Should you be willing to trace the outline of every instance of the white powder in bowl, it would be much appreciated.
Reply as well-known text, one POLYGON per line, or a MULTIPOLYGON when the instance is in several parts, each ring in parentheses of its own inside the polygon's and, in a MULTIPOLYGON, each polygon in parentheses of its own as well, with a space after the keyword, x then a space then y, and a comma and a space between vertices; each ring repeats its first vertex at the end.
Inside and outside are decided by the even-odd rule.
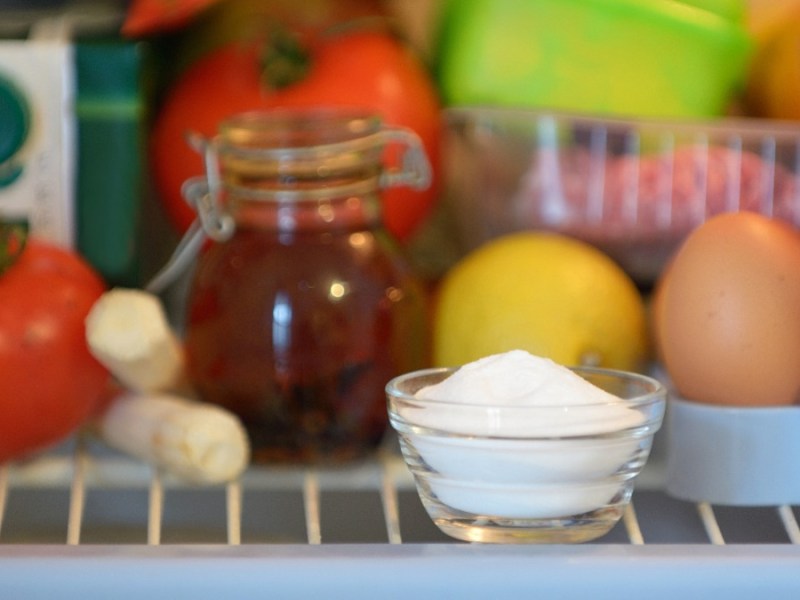
POLYGON ((410 420, 423 426, 472 435, 527 437, 582 435, 622 430, 639 425, 645 419, 640 412, 627 407, 622 399, 594 385, 569 369, 547 358, 539 357, 522 350, 513 350, 505 353, 489 356, 464 365, 444 381, 419 389, 414 398, 431 401, 410 420), (458 409, 450 404, 463 405, 458 409))

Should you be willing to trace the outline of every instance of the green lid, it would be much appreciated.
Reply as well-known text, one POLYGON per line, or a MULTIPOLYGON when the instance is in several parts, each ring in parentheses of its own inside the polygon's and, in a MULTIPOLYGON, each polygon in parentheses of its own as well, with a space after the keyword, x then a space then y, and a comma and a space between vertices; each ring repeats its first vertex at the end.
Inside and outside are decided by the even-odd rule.
POLYGON ((735 24, 742 23, 745 16, 746 8, 746 2, 743 0, 679 0, 683 3, 697 8, 711 12, 728 21, 735 24))

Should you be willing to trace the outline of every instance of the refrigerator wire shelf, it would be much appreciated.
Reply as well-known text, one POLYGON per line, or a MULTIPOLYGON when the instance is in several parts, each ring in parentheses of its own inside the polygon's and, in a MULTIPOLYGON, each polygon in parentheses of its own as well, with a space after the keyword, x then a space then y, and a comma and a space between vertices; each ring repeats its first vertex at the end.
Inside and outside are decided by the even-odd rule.
POLYGON ((800 597, 800 530, 797 506, 732 507, 686 502, 670 497, 660 488, 659 460, 644 470, 623 520, 607 536, 583 545, 495 546, 457 542, 441 534, 426 516, 407 468, 395 448, 383 448, 371 461, 339 468, 252 467, 240 479, 221 486, 189 486, 123 455, 111 453, 88 436, 79 436, 62 450, 25 462, 0 467, 0 597, 86 597, 109 585, 116 597, 175 597, 176 590, 191 590, 195 597, 211 597, 220 585, 241 592, 267 585, 280 597, 306 597, 321 589, 326 597, 406 597, 439 589, 443 596, 485 597, 491 584, 495 597, 514 597, 523 592, 557 590, 561 597, 584 597, 587 582, 575 573, 598 574, 614 587, 593 597, 619 597, 619 592, 647 585, 655 599, 693 590, 730 588, 734 597, 747 597, 757 589, 771 597, 800 597), (74 576, 92 564, 89 580, 74 576))

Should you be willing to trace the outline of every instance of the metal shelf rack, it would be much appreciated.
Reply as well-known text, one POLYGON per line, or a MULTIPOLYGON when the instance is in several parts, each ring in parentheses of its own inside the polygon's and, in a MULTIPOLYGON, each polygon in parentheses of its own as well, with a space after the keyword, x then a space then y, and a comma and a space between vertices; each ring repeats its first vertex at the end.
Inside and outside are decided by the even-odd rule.
POLYGON ((575 546, 490 546, 455 542, 438 531, 425 515, 405 465, 393 448, 383 450, 371 461, 340 468, 252 468, 239 480, 223 486, 190 487, 121 455, 113 454, 89 438, 80 437, 57 451, 28 462, 0 467, 0 595, 4 598, 170 597, 238 597, 251 593, 278 598, 333 597, 518 597, 536 592, 562 598, 619 598, 635 592, 649 598, 675 598, 678 594, 727 593, 729 598, 800 598, 800 531, 797 506, 729 507, 679 501, 661 491, 658 456, 642 474, 632 503, 618 527, 596 542, 575 546))

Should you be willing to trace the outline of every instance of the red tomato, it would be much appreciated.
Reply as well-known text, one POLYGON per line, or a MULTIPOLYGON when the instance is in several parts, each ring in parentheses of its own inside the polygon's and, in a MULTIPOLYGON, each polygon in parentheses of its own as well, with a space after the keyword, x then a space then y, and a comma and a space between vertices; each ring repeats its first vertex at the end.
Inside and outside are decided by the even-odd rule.
POLYGON ((310 48, 311 67, 303 79, 280 89, 272 89, 267 86, 260 67, 263 43, 253 41, 229 44, 211 52, 193 64, 171 87, 160 110, 152 132, 151 151, 153 172, 158 190, 171 219, 180 231, 185 231, 196 215, 180 194, 182 184, 189 178, 204 173, 201 157, 187 145, 185 136, 190 130, 211 138, 215 134, 221 120, 239 112, 280 107, 315 106, 351 106, 375 110, 387 124, 409 127, 420 136, 434 169, 434 184, 422 192, 399 187, 387 190, 383 199, 384 219, 388 230, 400 240, 408 238, 430 212, 438 193, 436 178, 440 135, 440 104, 432 79, 413 54, 389 33, 381 30, 351 30, 333 35, 323 35, 310 48))
POLYGON ((183 26, 195 16, 220 0, 132 0, 127 10, 126 16, 121 29, 122 33, 127 36, 139 36, 183 26))
POLYGON ((64 439, 100 407, 110 381, 108 371, 92 357, 86 345, 84 320, 93 304, 105 290, 105 282, 74 252, 30 239, 15 264, 0 276, 0 463, 44 448, 64 439))

